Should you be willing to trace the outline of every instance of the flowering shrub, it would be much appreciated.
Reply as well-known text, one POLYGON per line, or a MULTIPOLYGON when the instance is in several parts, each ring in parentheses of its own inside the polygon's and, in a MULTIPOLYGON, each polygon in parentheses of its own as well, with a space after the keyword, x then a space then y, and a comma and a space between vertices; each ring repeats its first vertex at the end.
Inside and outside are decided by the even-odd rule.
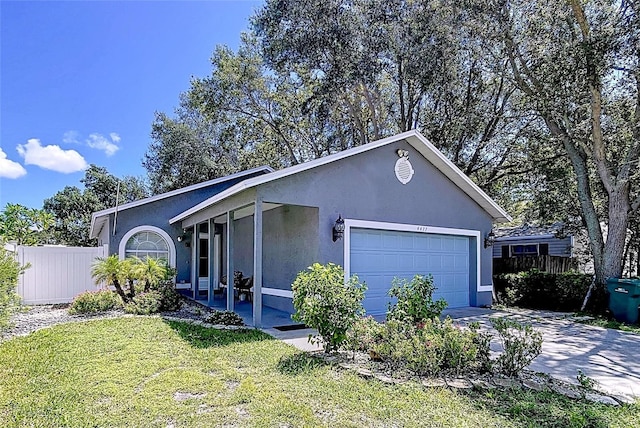
POLYGON ((123 304, 119 295, 109 290, 97 290, 99 291, 86 292, 82 293, 75 297, 69 309, 69 314, 90 314, 104 312, 122 308, 123 304))

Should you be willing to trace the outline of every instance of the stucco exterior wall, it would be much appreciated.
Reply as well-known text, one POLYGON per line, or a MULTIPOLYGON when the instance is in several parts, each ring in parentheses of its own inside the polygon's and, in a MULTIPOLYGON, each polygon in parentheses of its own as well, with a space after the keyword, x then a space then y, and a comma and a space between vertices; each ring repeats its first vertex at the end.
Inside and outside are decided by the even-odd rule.
POLYGON ((145 225, 158 227, 166 232, 173 240, 176 251, 176 257, 177 281, 190 282, 191 272, 191 248, 186 245, 194 245, 192 238, 182 242, 177 242, 177 237, 183 234, 182 224, 169 225, 169 219, 191 207, 245 179, 262 174, 256 173, 214 185, 173 196, 118 212, 115 234, 113 234, 114 214, 109 215, 110 234, 109 239, 109 254, 118 254, 121 240, 127 232, 136 227, 145 225))
MULTIPOLYGON (((344 265, 342 241, 332 242, 332 226, 340 213, 344 218, 384 222, 464 229, 479 230, 482 238, 492 229, 492 220, 489 214, 416 151, 407 142, 402 141, 340 160, 329 164, 264 184, 257 188, 257 196, 268 202, 318 207, 317 261, 323 263, 332 262, 344 265), (411 181, 403 185, 396 179, 394 168, 398 157, 396 153, 398 149, 407 150, 415 173, 411 181)), ((481 242, 481 285, 492 285, 492 248, 485 249, 481 242)), ((481 305, 490 303, 491 292, 471 294, 471 304, 481 305)), ((469 257, 472 261, 471 271, 475 269, 476 257, 469 257)))

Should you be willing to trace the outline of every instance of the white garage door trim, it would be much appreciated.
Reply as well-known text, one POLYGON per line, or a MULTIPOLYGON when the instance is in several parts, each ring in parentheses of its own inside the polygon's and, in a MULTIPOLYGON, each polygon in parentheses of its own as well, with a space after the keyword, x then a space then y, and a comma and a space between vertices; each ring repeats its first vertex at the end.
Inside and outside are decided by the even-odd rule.
POLYGON ((417 225, 371 221, 352 219, 345 219, 345 230, 343 238, 344 244, 344 259, 345 281, 351 276, 351 228, 362 228, 366 229, 395 231, 414 232, 429 234, 452 235, 472 237, 476 237, 476 258, 476 270, 477 268, 476 276, 477 280, 476 289, 477 292, 485 292, 494 290, 492 285, 481 285, 481 253, 480 242, 481 233, 477 230, 459 229, 438 227, 423 225, 417 225))

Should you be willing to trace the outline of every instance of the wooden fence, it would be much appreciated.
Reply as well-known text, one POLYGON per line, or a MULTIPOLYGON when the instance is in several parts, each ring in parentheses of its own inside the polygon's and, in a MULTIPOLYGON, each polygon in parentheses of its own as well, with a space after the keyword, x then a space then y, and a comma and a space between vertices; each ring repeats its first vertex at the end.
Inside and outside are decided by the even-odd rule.
POLYGON ((104 257, 108 255, 108 246, 98 247, 63 247, 47 246, 39 247, 17 246, 16 250, 18 262, 22 265, 31 265, 19 278, 17 293, 21 296, 23 305, 65 303, 71 302, 76 295, 86 291, 92 291, 97 289, 90 272, 92 264, 96 257, 104 257))
POLYGON ((504 258, 493 258, 493 275, 505 273, 514 273, 536 269, 550 273, 560 273, 572 270, 576 270, 578 266, 577 260, 572 258, 545 255, 541 256, 531 256, 504 258))

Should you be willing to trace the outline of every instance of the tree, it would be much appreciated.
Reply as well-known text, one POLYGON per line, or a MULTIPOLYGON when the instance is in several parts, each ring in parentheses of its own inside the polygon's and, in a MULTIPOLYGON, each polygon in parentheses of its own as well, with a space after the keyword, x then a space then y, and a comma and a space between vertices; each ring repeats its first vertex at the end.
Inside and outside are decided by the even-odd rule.
POLYGON ((20 204, 14 204, 8 203, 0 214, 0 237, 7 241, 14 241, 19 245, 33 245, 49 243, 51 240, 51 230, 54 224, 54 218, 51 214, 39 209, 29 208, 20 204))
POLYGON ((114 254, 105 258, 97 257, 91 268, 91 274, 97 285, 105 284, 108 286, 113 286, 116 292, 125 304, 131 301, 135 293, 131 283, 129 283, 129 289, 126 293, 122 284, 127 284, 128 276, 128 267, 119 260, 118 255, 114 254))
POLYGON ((149 196, 149 192, 144 181, 138 178, 127 176, 120 179, 111 174, 104 168, 92 164, 85 172, 85 177, 80 181, 84 186, 84 191, 75 186, 67 186, 50 198, 46 199, 43 204, 44 210, 51 214, 55 217, 54 237, 57 243, 75 246, 90 246, 95 245, 95 239, 89 238, 89 232, 92 213, 104 209, 114 207, 116 203, 116 196, 119 195, 118 203, 123 204, 149 196))
POLYGON ((526 134, 534 119, 531 114, 515 108, 521 99, 510 77, 508 65, 503 59, 497 60, 497 49, 482 42, 483 35, 469 23, 475 12, 456 3, 429 0, 315 1, 312 5, 289 0, 271 0, 254 17, 254 29, 261 43, 266 63, 280 74, 295 74, 301 69, 307 70, 311 95, 305 102, 306 113, 315 108, 333 112, 332 118, 353 124, 352 137, 363 143, 417 127, 465 173, 490 194, 502 197, 506 195, 504 182, 522 175, 533 175, 535 163, 553 163, 555 156, 527 157, 529 139, 526 134))
POLYGON ((477 10, 484 10, 477 22, 490 42, 500 44, 514 82, 522 95, 527 108, 536 113, 547 129, 555 145, 561 149, 572 167, 582 222, 587 230, 598 284, 602 285, 607 277, 621 275, 625 244, 629 221, 640 205, 638 188, 640 148, 640 4, 630 0, 614 1, 600 0, 556 2, 498 0, 477 5, 477 10))

